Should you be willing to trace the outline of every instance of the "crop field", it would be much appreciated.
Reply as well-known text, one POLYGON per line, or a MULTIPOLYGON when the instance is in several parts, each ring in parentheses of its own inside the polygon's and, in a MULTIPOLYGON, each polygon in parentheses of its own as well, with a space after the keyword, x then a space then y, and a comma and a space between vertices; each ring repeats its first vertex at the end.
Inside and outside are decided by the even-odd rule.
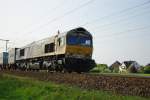
POLYGON ((32 78, 22 77, 20 77, 8 74, 1 74, 0 77, 0 100, 148 100, 150 99, 136 96, 125 96, 109 92, 103 91, 92 90, 82 89, 74 86, 70 86, 62 84, 61 85, 55 84, 51 82, 45 82, 36 80, 32 78))

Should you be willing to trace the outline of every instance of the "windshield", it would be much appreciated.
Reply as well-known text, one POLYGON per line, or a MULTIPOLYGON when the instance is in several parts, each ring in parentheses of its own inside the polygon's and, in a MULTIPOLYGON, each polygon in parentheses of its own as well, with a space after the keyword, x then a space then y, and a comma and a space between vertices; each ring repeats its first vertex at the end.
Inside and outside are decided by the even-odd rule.
POLYGON ((90 39, 87 37, 79 37, 79 44, 81 45, 90 46, 91 44, 91 39, 90 39))
POLYGON ((90 46, 92 45, 92 42, 90 38, 88 37, 80 36, 76 37, 78 36, 69 36, 67 40, 67 44, 72 45, 77 45, 90 46))
POLYGON ((78 44, 77 43, 77 39, 78 40, 76 36, 69 36, 67 40, 67 44, 74 45, 78 44))

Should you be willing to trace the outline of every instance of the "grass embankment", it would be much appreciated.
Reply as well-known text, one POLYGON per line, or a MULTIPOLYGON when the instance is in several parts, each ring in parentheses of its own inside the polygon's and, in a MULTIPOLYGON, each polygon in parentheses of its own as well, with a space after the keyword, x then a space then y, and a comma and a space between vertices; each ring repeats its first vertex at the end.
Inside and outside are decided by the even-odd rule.
POLYGON ((147 99, 145 98, 133 96, 124 96, 110 93, 106 92, 91 90, 85 90, 75 87, 69 87, 65 85, 58 85, 53 83, 47 82, 38 81, 33 79, 20 77, 13 76, 7 75, 0 75, 0 100, 149 100, 147 97, 147 99))

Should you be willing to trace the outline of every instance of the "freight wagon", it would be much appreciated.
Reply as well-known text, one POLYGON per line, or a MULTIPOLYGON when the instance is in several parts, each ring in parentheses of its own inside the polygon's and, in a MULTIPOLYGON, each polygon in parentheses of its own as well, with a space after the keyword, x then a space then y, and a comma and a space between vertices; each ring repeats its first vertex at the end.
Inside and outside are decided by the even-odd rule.
POLYGON ((4 52, 0 53, 0 69, 6 69, 6 67, 8 63, 8 53, 7 52, 4 52))

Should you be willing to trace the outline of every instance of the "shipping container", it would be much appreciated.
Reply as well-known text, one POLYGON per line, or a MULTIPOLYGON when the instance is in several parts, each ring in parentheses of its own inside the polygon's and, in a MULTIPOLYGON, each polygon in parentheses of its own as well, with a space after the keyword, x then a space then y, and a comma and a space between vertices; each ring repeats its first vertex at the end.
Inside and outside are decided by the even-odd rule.
POLYGON ((0 65, 7 65, 8 63, 8 53, 7 52, 3 52, 1 53, 0 54, 0 65))

